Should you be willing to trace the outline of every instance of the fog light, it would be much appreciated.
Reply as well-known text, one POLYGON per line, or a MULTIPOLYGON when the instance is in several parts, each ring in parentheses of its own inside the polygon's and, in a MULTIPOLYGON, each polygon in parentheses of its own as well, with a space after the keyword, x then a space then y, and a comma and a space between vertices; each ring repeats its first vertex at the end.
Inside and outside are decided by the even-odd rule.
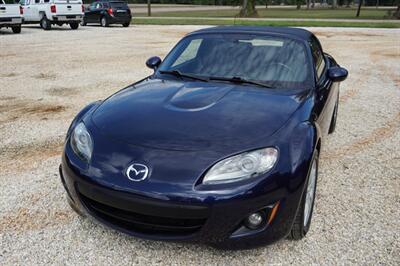
POLYGON ((260 227, 265 223, 265 215, 262 215, 264 214, 260 212, 256 212, 249 215, 245 220, 245 226, 249 228, 250 229, 256 229, 260 227))

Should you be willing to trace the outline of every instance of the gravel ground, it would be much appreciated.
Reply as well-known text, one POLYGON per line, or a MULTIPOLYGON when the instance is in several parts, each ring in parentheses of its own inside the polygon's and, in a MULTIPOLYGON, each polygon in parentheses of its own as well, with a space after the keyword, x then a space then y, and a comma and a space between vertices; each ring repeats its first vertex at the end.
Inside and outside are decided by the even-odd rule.
POLYGON ((77 216, 67 205, 58 174, 58 168, 64 135, 73 116, 87 103, 104 97, 150 73, 144 66, 145 59, 153 55, 164 56, 183 35, 200 27, 188 26, 133 26, 129 28, 114 27, 110 28, 85 27, 73 32, 67 27, 56 27, 49 32, 33 26, 24 28, 21 35, 14 35, 4 28, 0 32, 0 207, 0 264, 94 264, 98 265, 115 264, 290 264, 400 264, 400 91, 400 30, 319 28, 311 28, 319 37, 326 51, 334 55, 338 62, 349 69, 350 76, 341 88, 340 108, 336 133, 328 138, 322 152, 316 207, 310 232, 305 240, 294 242, 283 240, 270 246, 244 251, 222 251, 200 245, 147 241, 129 237, 77 216))

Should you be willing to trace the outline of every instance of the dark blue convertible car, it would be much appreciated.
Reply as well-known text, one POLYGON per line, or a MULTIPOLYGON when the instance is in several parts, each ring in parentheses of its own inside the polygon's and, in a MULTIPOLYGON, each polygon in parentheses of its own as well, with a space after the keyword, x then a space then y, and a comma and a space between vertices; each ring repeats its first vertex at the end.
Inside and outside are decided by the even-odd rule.
POLYGON ((154 70, 154 74, 121 90, 107 99, 89 104, 74 119, 67 134, 60 172, 70 205, 81 215, 88 214, 103 223, 128 234, 145 238, 163 240, 188 240, 210 244, 224 248, 247 248, 272 242, 285 237, 300 239, 306 235, 310 227, 317 183, 319 154, 326 135, 334 131, 338 109, 339 83, 347 78, 347 71, 339 66, 331 55, 324 53, 317 38, 307 30, 290 28, 246 27, 216 27, 196 31, 183 38, 163 60, 157 57, 150 58, 146 64, 154 70))

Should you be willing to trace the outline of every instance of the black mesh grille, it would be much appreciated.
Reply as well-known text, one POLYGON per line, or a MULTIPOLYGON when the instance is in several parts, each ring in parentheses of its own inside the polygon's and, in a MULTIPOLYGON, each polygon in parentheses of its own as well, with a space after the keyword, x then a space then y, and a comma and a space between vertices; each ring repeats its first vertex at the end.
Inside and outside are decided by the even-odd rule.
POLYGON ((207 219, 184 219, 170 218, 146 215, 112 207, 88 198, 81 194, 80 195, 81 199, 85 206, 96 216, 102 219, 126 230, 139 232, 140 233, 150 234, 175 235, 181 235, 192 234, 199 230, 203 225, 207 219))

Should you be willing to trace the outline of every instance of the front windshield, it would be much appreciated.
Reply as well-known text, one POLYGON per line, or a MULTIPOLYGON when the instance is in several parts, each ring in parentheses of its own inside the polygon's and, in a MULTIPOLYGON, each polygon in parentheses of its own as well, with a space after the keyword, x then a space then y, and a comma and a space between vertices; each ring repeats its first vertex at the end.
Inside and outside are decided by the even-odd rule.
POLYGON ((305 47, 301 42, 287 38, 271 36, 266 36, 254 34, 235 34, 231 33, 217 34, 211 34, 195 35, 184 38, 171 52, 160 66, 159 71, 172 71, 176 70, 181 73, 195 75, 201 77, 218 77, 227 78, 238 77, 243 79, 261 82, 267 85, 279 88, 302 88, 307 86, 310 81, 310 67, 307 58, 305 47))

